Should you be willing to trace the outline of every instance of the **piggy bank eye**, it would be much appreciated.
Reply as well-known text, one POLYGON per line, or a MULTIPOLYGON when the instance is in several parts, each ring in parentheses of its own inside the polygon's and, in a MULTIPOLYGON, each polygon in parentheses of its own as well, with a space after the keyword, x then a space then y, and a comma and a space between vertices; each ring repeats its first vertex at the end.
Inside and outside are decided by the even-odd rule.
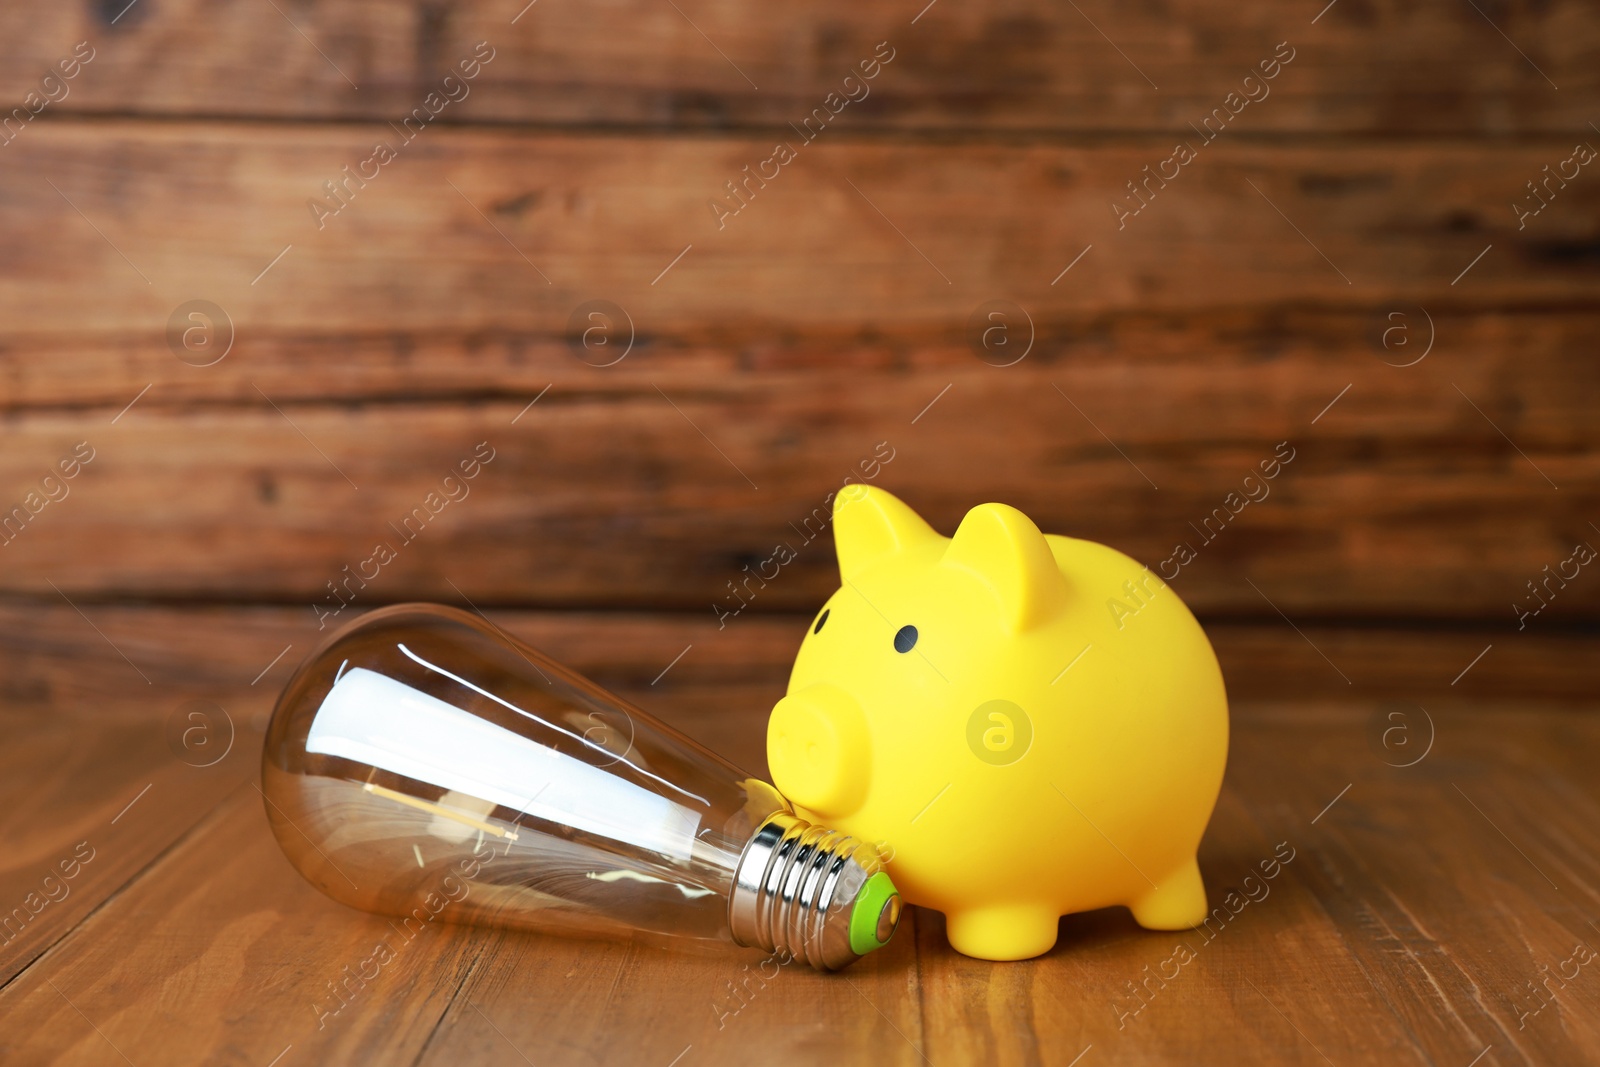
POLYGON ((903 654, 910 651, 916 644, 918 637, 918 631, 914 625, 906 625, 899 629, 894 637, 893 643, 896 651, 903 654))
POLYGON ((830 609, 824 609, 817 619, 813 629, 813 634, 819 633, 827 621, 830 613, 830 609))

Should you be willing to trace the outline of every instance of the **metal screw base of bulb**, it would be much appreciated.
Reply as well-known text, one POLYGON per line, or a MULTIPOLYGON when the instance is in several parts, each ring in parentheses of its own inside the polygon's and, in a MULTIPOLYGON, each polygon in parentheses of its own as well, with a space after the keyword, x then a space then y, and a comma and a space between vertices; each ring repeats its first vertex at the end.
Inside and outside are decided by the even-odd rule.
POLYGON ((751 838, 740 857, 729 902, 729 923, 734 940, 740 944, 788 954, 820 970, 838 970, 888 941, 900 916, 900 898, 881 871, 884 865, 876 847, 783 811, 768 817, 751 838))

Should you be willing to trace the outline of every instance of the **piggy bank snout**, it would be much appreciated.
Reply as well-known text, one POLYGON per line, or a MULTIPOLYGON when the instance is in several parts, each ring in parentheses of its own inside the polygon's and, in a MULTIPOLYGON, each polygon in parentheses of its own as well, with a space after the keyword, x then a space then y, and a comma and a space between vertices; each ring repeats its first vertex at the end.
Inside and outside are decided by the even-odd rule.
POLYGON ((775 706, 769 720, 767 753, 774 784, 790 801, 824 816, 841 816, 856 810, 864 797, 869 769, 870 742, 865 716, 858 702, 840 687, 817 683, 783 697, 775 706))

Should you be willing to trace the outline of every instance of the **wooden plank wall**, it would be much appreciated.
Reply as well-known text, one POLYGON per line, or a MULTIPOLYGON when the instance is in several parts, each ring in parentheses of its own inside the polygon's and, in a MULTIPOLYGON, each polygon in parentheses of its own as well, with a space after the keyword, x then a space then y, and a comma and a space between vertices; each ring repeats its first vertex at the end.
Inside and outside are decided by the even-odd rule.
MULTIPOLYGON (((743 612, 807 614, 835 584, 830 546, 806 521, 846 476, 867 469, 947 531, 980 500, 1014 502, 1051 530, 1104 540, 1155 566, 1191 547, 1174 587, 1211 624, 1282 627, 1284 616, 1360 641, 1577 641, 1600 620, 1600 580, 1572 580, 1535 617, 1530 589, 1583 543, 1600 544, 1595 359, 1600 183, 1573 151, 1600 138, 1589 122, 1600 44, 1594 9, 1578 2, 1418 8, 1382 0, 1249 7, 1196 0, 1144 5, 822 3, 800 11, 706 2, 257 4, 111 1, 0 11, 0 105, 23 108, 0 137, 0 509, 23 503, 76 447, 93 456, 0 550, 0 594, 16 603, 274 604, 297 609, 312 630, 334 584, 389 540, 399 549, 353 606, 425 597, 520 608, 718 615, 742 604, 727 588, 785 543, 801 551, 743 612), (482 472, 412 540, 391 531, 480 448, 482 472), (1293 455, 1269 489, 1211 537, 1199 527, 1273 455, 1293 455), (1009 348, 974 343, 972 316, 1001 301, 1009 348), (615 331, 580 342, 594 300, 622 310, 615 331), (829 122, 811 141, 794 127, 821 106, 829 122), (184 319, 193 300, 220 308, 225 321, 184 319)), ((1384 675, 1403 690, 1411 664, 1399 655, 1384 675)), ((1575 687, 1531 666, 1525 684, 1575 687)))

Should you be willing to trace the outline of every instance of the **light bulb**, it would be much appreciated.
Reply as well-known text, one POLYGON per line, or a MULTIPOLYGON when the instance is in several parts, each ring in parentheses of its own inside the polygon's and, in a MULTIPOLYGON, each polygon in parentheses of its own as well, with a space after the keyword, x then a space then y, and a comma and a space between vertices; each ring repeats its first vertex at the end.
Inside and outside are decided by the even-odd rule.
POLYGON ((803 820, 774 788, 481 619, 445 606, 414 604, 378 609, 340 630, 301 665, 278 700, 264 742, 262 785, 269 822, 285 854, 309 882, 334 899, 361 909, 400 917, 408 929, 437 920, 514 927, 567 934, 742 945, 788 954, 821 969, 837 969, 888 942, 902 906, 876 847, 803 820))

